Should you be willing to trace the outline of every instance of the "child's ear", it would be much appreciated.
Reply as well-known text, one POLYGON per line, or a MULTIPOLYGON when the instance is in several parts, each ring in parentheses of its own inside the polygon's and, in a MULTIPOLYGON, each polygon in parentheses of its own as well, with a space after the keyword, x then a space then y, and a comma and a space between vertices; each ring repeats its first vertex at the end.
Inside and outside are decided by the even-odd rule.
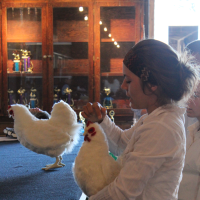
POLYGON ((151 85, 149 82, 149 86, 151 90, 151 91, 155 92, 157 90, 158 86, 155 85, 151 85))
POLYGON ((157 86, 151 86, 151 89, 154 93, 157 89, 157 86))

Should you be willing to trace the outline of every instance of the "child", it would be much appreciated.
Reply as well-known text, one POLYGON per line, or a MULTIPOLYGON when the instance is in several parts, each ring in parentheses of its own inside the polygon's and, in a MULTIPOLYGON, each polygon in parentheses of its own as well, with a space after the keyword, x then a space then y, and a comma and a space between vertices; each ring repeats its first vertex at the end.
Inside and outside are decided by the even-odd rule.
MULTIPOLYGON (((183 178, 180 185, 178 199, 181 200, 200 200, 200 192, 199 188, 200 184, 200 83, 199 83, 197 88, 193 95, 189 101, 187 107, 187 116, 191 118, 193 118, 197 120, 198 121, 188 127, 187 141, 186 139, 187 145, 186 150, 185 165, 183 171, 183 178)), ((187 48, 191 50, 191 53, 195 56, 198 63, 200 64, 200 40, 193 42, 189 44, 187 48)))

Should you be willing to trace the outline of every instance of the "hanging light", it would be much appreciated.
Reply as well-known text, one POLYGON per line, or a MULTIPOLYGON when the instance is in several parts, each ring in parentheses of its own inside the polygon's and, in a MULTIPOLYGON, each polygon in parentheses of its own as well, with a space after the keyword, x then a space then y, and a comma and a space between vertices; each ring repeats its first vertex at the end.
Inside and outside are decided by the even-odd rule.
POLYGON ((85 16, 84 19, 86 22, 88 20, 88 16, 85 16))
POLYGON ((23 16, 23 8, 20 8, 20 17, 22 20, 23 16))
POLYGON ((117 45, 117 42, 115 40, 114 44, 117 45))
POLYGON ((111 37, 111 34, 109 34, 108 37, 111 37))
POLYGON ((28 15, 30 15, 30 7, 28 7, 28 15))
POLYGON ((114 41, 114 38, 112 38, 112 41, 114 41))
POLYGON ((120 45, 118 43, 117 48, 120 48, 120 45))
POLYGON ((102 25, 102 21, 99 21, 99 24, 102 25))
POLYGON ((14 18, 14 7, 12 7, 12 15, 14 18))
POLYGON ((104 27, 104 31, 106 32, 107 31, 107 27, 104 27))
POLYGON ((83 7, 79 7, 79 11, 82 12, 83 11, 83 7))

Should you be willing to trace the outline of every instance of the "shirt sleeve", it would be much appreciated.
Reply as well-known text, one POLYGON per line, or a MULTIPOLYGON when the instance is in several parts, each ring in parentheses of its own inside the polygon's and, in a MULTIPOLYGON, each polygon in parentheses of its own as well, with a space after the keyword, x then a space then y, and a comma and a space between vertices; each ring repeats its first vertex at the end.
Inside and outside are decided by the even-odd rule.
MULTIPOLYGON (((177 141, 180 141, 177 136, 173 135, 171 130, 164 126, 159 123, 152 123, 151 126, 143 127, 138 130, 138 137, 133 137, 129 143, 125 152, 123 156, 124 164, 118 176, 114 181, 96 194, 90 197, 89 200, 123 200, 130 199, 135 200, 136 197, 140 196, 145 187, 148 182, 155 174, 155 173, 167 159, 174 157, 177 152, 178 146, 177 141)), ((162 176, 162 181, 164 180, 162 176)))
POLYGON ((133 134, 134 130, 134 127, 130 128, 132 129, 123 130, 121 129, 116 125, 111 120, 108 116, 106 116, 101 124, 100 124, 106 134, 109 146, 109 151, 110 151, 117 156, 118 156, 123 152, 127 145, 130 139, 133 134))

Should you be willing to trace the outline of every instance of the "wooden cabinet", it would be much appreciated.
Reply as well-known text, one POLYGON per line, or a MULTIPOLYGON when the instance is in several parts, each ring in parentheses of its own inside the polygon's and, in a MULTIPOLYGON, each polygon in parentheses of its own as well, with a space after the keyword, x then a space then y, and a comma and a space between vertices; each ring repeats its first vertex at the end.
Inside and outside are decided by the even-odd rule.
POLYGON ((127 51, 136 43, 143 38, 144 12, 144 5, 143 0, 118 1, 110 0, 105 1, 85 0, 78 1, 60 0, 28 0, 24 1, 20 0, 15 1, 7 0, 3 0, 0 4, 2 11, 0 18, 2 21, 2 30, 0 34, 0 39, 2 34, 2 44, 0 46, 0 50, 3 60, 0 66, 0 117, 7 117, 7 105, 15 103, 29 104, 32 107, 36 106, 41 108, 50 112, 53 104, 60 99, 67 101, 78 113, 87 102, 92 102, 97 101, 106 106, 105 103, 109 96, 112 102, 112 106, 109 110, 114 110, 117 121, 132 121, 133 113, 130 109, 126 97, 125 93, 120 87, 123 79, 122 68, 122 64, 123 58, 127 51), (109 95, 106 94, 106 88, 110 89, 109 95))

